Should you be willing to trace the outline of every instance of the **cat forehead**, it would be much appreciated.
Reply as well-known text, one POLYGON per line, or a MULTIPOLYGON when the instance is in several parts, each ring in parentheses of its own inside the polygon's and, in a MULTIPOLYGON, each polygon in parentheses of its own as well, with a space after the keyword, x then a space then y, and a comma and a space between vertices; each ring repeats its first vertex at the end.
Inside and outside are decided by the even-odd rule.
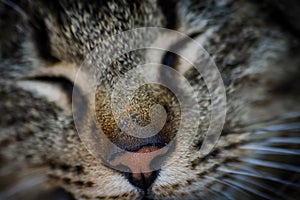
POLYGON ((163 19, 161 11, 154 1, 127 1, 123 0, 119 1, 110 0, 108 1, 38 1, 36 2, 30 1, 29 8, 29 14, 32 25, 33 34, 33 38, 36 42, 38 46, 42 41, 44 47, 48 47, 52 56, 65 61, 79 61, 100 42, 111 36, 119 33, 122 31, 140 27, 159 26, 163 26, 163 19))

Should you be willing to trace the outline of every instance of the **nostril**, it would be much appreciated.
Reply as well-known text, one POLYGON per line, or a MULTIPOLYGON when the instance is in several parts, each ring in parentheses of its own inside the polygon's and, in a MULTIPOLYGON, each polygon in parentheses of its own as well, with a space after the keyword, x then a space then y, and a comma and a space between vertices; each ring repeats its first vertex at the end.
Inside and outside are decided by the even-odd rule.
MULTIPOLYGON (((148 188, 153 184, 157 177, 159 172, 158 168, 152 168, 154 160, 159 157, 167 156, 168 148, 162 150, 155 146, 150 145, 144 146, 139 149, 135 152, 127 152, 121 155, 115 157, 111 164, 114 166, 122 166, 128 170, 123 171, 125 176, 131 184, 145 191, 146 194, 148 188)), ((161 163, 155 163, 159 165, 161 163)))
POLYGON ((157 177, 159 173, 159 170, 156 170, 156 171, 145 173, 139 173, 141 174, 135 173, 125 173, 125 176, 131 184, 143 190, 144 190, 145 193, 147 193, 148 188, 153 184, 157 177))
POLYGON ((113 160, 109 163, 113 166, 123 166, 129 169, 130 170, 125 172, 130 172, 134 174, 136 179, 141 179, 141 177, 138 177, 138 174, 146 174, 153 171, 155 169, 152 169, 151 164, 156 157, 164 155, 167 153, 167 149, 162 149, 161 151, 158 147, 154 146, 145 146, 135 151, 137 152, 126 152, 120 155, 115 156, 113 160))

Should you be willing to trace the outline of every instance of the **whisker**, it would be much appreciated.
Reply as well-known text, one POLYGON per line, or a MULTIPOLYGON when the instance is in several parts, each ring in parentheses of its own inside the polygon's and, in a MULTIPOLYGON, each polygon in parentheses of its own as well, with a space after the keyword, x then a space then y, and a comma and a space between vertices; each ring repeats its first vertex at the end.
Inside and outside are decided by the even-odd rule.
MULTIPOLYGON (((206 186, 204 186, 207 190, 215 196, 218 197, 215 199, 219 199, 223 197, 225 197, 220 193, 221 192, 214 189, 215 188, 210 188, 206 186)), ((212 196, 210 196, 208 197, 212 198, 212 196)), ((233 200, 231 199, 230 199, 228 200, 233 200)))
POLYGON ((290 171, 300 173, 300 167, 290 165, 286 164, 278 163, 267 161, 259 160, 251 158, 240 158, 241 161, 254 165, 267 167, 290 171))
POLYGON ((240 171, 229 169, 222 167, 220 167, 216 169, 216 170, 227 173, 240 175, 245 176, 257 178, 271 181, 279 183, 284 184, 295 187, 300 187, 300 185, 298 184, 283 180, 267 175, 263 175, 255 173, 249 173, 244 171, 240 171))
MULTIPOLYGON (((251 141, 266 140, 267 138, 274 137, 288 136, 289 137, 297 138, 298 135, 299 137, 300 127, 296 128, 297 125, 293 124, 284 124, 286 125, 285 129, 279 130, 281 129, 276 130, 276 126, 275 128, 274 126, 270 127, 266 127, 258 129, 259 128, 251 129, 245 129, 247 128, 240 129, 230 130, 230 134, 250 134, 247 140, 251 141), (289 125, 294 126, 289 128, 288 127, 289 125)), ((297 142, 300 140, 296 140, 297 142)), ((277 127, 277 128, 280 128, 281 127, 277 127)))
POLYGON ((236 179, 238 179, 244 182, 249 183, 253 185, 273 193, 282 198, 283 200, 285 197, 285 195, 281 193, 280 193, 275 189, 272 187, 267 186, 269 185, 263 184, 262 184, 258 181, 253 180, 248 178, 243 177, 243 176, 234 175, 232 176, 236 179))
POLYGON ((2 0, 2 2, 11 8, 18 13, 26 20, 28 20, 29 17, 28 16, 26 12, 16 4, 13 2, 9 0, 2 0))
POLYGON ((277 148, 271 147, 265 147, 259 146, 256 144, 249 144, 247 145, 239 146, 239 149, 251 150, 256 151, 266 151, 267 153, 269 152, 273 154, 283 154, 296 155, 300 155, 300 150, 288 149, 277 148))
MULTIPOLYGON (((224 197, 229 200, 233 200, 235 199, 231 196, 230 195, 230 194, 223 192, 222 192, 219 190, 218 190, 212 186, 216 186, 216 184, 213 184, 210 188, 206 185, 204 185, 205 188, 214 192, 216 196, 218 196, 217 200, 218 199, 220 199, 220 197, 224 197)), ((208 179, 216 181, 217 179, 214 178, 206 175, 205 177, 204 175, 204 178, 208 178, 208 179)), ((218 184, 225 185, 223 184, 218 182, 218 184)))
POLYGON ((234 200, 234 198, 230 196, 226 193, 224 192, 225 193, 220 193, 222 192, 215 190, 217 189, 211 188, 210 190, 214 191, 217 195, 218 196, 217 200, 219 200, 221 196, 222 197, 223 197, 229 200, 234 200))
POLYGON ((276 143, 283 144, 300 144, 300 138, 298 137, 292 137, 286 138, 278 137, 276 138, 271 138, 267 140, 266 141, 267 144, 278 144, 276 143))
POLYGON ((242 193, 243 194, 247 195, 248 196, 250 195, 241 189, 231 184, 216 178, 209 176, 205 175, 204 177, 211 180, 215 181, 226 186, 230 186, 229 187, 234 189, 242 193))
POLYGON ((291 119, 292 118, 293 119, 300 118, 300 112, 289 112, 291 113, 286 113, 279 116, 279 118, 286 119, 291 119))
MULTIPOLYGON (((300 131, 300 123, 298 122, 294 122, 296 123, 288 123, 278 124, 274 125, 266 126, 263 127, 258 129, 259 128, 253 128, 252 133, 257 134, 263 134, 271 132, 279 132, 296 131, 300 131)), ((247 128, 243 131, 251 131, 251 129, 245 127, 243 128, 247 128)), ((238 132, 241 132, 241 130, 238 130, 238 132)))
POLYGON ((283 131, 296 130, 300 130, 300 123, 290 123, 286 124, 281 124, 269 126, 263 128, 257 131, 258 134, 260 130, 261 131, 271 132, 278 131, 283 131))
POLYGON ((269 181, 278 182, 284 185, 287 187, 293 186, 294 187, 300 187, 300 185, 294 183, 296 182, 292 181, 291 182, 282 180, 272 177, 265 173, 261 173, 261 172, 254 169, 250 166, 244 165, 240 165, 236 163, 228 163, 225 165, 232 167, 237 168, 241 171, 236 170, 232 173, 234 173, 232 176, 237 179, 239 179, 245 182, 249 182, 249 183, 257 186, 266 190, 270 191, 283 199, 285 198, 285 195, 281 192, 265 184, 262 184, 261 181, 255 181, 256 178, 264 179, 269 181), (254 179, 248 178, 250 177, 254 178, 254 179))
MULTIPOLYGON (((278 191, 282 193, 283 192, 287 191, 288 190, 288 186, 287 185, 283 185, 278 191)), ((294 182, 298 182, 299 178, 296 176, 295 176, 290 179, 290 180, 294 182)))
POLYGON ((251 193, 266 199, 272 200, 273 198, 268 195, 265 194, 259 191, 254 189, 239 182, 234 181, 229 179, 225 179, 226 181, 227 182, 236 186, 251 193))
POLYGON ((239 165, 235 163, 227 163, 226 165, 230 167, 237 168, 242 170, 246 170, 248 172, 253 173, 257 173, 257 170, 254 169, 250 166, 243 165, 239 165))
POLYGON ((269 122, 272 122, 273 124, 277 122, 283 121, 284 120, 295 119, 300 118, 300 112, 293 112, 289 113, 286 113, 278 116, 263 120, 255 121, 248 124, 245 126, 249 126, 256 125, 264 123, 265 124, 269 122))

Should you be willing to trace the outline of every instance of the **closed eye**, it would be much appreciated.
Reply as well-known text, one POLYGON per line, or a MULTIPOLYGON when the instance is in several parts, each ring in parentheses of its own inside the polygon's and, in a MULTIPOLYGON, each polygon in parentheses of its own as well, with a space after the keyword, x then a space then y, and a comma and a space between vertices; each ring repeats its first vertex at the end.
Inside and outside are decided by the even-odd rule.
POLYGON ((161 62, 162 62, 162 64, 173 68, 176 69, 176 67, 178 64, 178 55, 177 55, 174 53, 169 51, 167 52, 166 52, 161 62))
POLYGON ((67 111, 71 111, 72 107, 72 93, 74 88, 74 84, 68 79, 64 77, 60 76, 36 76, 34 77, 26 78, 18 81, 18 86, 19 86, 26 90, 31 92, 35 97, 41 97, 46 98, 48 102, 54 103, 58 106, 67 111))

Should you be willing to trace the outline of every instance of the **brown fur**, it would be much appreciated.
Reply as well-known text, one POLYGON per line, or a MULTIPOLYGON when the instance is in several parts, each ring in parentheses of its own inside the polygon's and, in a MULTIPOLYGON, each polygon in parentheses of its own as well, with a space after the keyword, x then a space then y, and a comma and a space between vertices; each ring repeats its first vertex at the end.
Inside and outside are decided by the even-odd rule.
MULTIPOLYGON (((14 23, 21 31, 13 32, 11 26, 0 18, 0 28, 9 26, 10 33, 0 39, 1 50, 0 75, 0 150, 0 198, 16 198, 21 196, 32 188, 63 188, 77 199, 140 199, 144 197, 152 199, 235 199, 251 199, 255 198, 294 199, 299 195, 299 139, 298 135, 299 131, 299 39, 278 24, 270 20, 269 15, 260 5, 246 0, 236 1, 202 1, 184 0, 176 2, 171 13, 176 20, 172 27, 169 22, 172 17, 162 3, 154 0, 144 1, 47 1, 33 1, 15 2, 29 17, 14 23), (62 107, 58 101, 49 101, 50 93, 42 95, 34 89, 23 85, 29 80, 35 86, 44 83, 52 85, 55 91, 66 94, 70 91, 65 86, 75 81, 74 71, 78 69, 84 57, 100 42, 104 43, 107 36, 126 30, 145 26, 171 27, 193 37, 203 45, 217 65, 226 87, 227 101, 227 118, 222 135, 213 151, 205 157, 200 157, 199 150, 203 140, 203 132, 207 129, 210 115, 210 104, 208 92, 202 77, 193 69, 188 69, 184 74, 196 91, 200 91, 201 121, 199 132, 191 145, 186 141, 190 133, 179 136, 179 142, 174 151, 164 163, 158 177, 147 193, 131 185, 123 174, 107 167, 89 153, 77 135, 70 107, 62 107), (289 141, 269 144, 264 143, 273 138, 285 139, 294 138, 294 142, 289 141), (49 81, 46 77, 63 77, 65 81, 49 81), (257 147, 273 147, 287 151, 263 150, 257 147), (10 53, 6 55, 4 50, 7 46, 10 53), (16 47, 14 41, 22 41, 16 47), (274 168, 270 162, 278 164, 274 168), (265 161, 257 164, 255 160, 265 161), (30 187, 29 180, 33 180, 30 187), (10 50, 15 47, 16 51, 10 50)), ((134 64, 143 63, 146 58, 145 52, 130 54, 118 60, 110 67, 122 74, 131 69, 134 64)), ((137 108, 137 113, 143 115, 147 122, 147 110, 152 102, 175 103, 166 91, 154 88, 154 99, 143 101, 141 108, 137 108), (162 94, 165 98, 158 98, 162 94)), ((118 77, 107 67, 99 81, 109 88, 118 77)), ((180 59, 174 62, 178 70, 184 61, 180 59)), ((0 12, 10 8, 1 3, 0 12)), ((100 120, 103 125, 112 128, 106 121, 100 120)), ((167 126, 165 135, 171 134, 167 126)), ((73 86, 81 90, 82 85, 73 86)), ((133 107, 139 106, 132 100, 133 107)), ((163 59, 164 52, 158 53, 163 59)))

